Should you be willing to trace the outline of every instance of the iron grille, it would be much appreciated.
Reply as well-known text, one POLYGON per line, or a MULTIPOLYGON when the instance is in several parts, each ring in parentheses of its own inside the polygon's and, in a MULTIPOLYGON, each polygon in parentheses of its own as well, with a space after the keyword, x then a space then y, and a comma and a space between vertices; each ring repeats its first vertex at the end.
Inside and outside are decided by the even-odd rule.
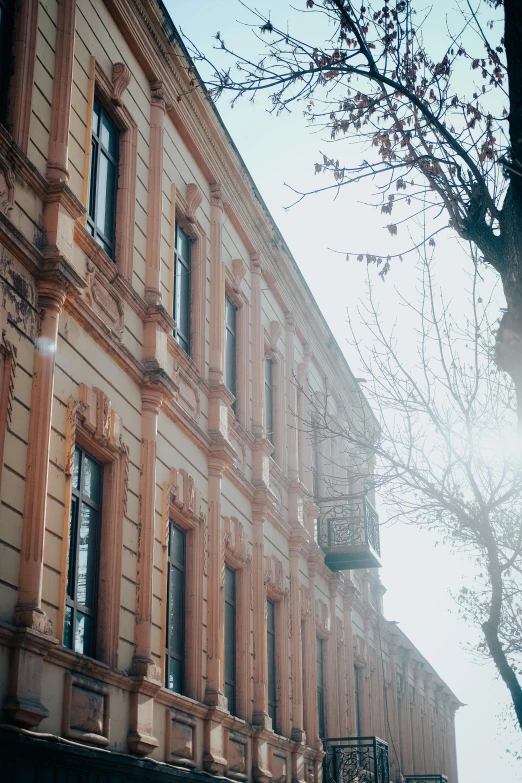
POLYGON ((323 783, 390 783, 388 755, 388 744, 376 737, 352 737, 350 738, 328 738, 323 740, 323 747, 325 754, 323 762, 323 783))
POLYGON ((423 775, 413 775, 405 776, 404 779, 405 783, 448 783, 448 779, 445 775, 439 774, 425 774, 423 775))
POLYGON ((364 498, 335 504, 330 504, 322 508, 318 528, 318 543, 323 548, 369 545, 380 556, 379 519, 377 513, 368 499, 364 498))

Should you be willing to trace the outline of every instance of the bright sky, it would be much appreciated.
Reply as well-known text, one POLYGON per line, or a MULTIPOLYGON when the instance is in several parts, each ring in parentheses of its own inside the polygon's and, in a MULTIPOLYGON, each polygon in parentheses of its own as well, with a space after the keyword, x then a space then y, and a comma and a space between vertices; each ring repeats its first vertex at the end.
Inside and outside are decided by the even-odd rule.
MULTIPOLYGON (((406 233, 391 239, 380 212, 359 202, 371 194, 358 186, 346 186, 335 202, 331 194, 311 197, 286 212, 284 208, 295 200, 284 182, 309 191, 324 182, 313 175, 313 165, 323 150, 334 157, 342 157, 321 134, 307 130, 300 111, 277 118, 267 112, 268 104, 260 97, 254 106, 244 100, 231 109, 226 95, 219 101, 218 109, 263 198, 289 246, 333 332, 349 360, 353 360, 347 342, 346 308, 353 313, 364 290, 366 266, 332 253, 329 248, 358 253, 367 251, 385 255, 409 246, 406 233)), ((385 600, 385 615, 397 622, 465 705, 457 714, 457 746, 460 783, 500 782, 515 783, 522 780, 520 765, 509 753, 522 750, 521 733, 512 729, 513 722, 505 709, 508 702, 504 685, 496 679, 494 666, 477 661, 468 649, 475 645, 480 633, 460 620, 450 591, 457 592, 466 574, 473 572, 473 566, 460 555, 453 554, 432 534, 401 524, 382 528, 383 569, 381 577, 388 590, 385 600)), ((239 23, 251 21, 248 11, 236 0, 164 0, 175 24, 208 55, 214 55, 212 36, 219 30, 229 47, 252 55, 263 50, 248 28, 239 23)), ((394 289, 412 292, 411 266, 407 260, 394 266, 386 282, 375 283, 383 317, 390 324, 395 320, 406 341, 414 328, 394 289)), ((437 245, 438 279, 448 300, 467 284, 463 268, 467 261, 452 236, 437 245)), ((285 0, 258 0, 256 7, 266 13, 270 8, 272 21, 280 27, 297 25, 306 32, 305 0, 296 0, 292 5, 285 0)), ((454 0, 437 0, 450 11, 454 0)), ((343 140, 343 155, 350 141, 343 140)))

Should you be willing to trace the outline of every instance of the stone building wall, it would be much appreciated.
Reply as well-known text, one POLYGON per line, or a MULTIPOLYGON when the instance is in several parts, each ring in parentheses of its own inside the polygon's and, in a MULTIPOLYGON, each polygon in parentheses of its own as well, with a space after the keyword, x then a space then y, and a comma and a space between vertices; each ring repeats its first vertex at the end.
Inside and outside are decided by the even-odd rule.
MULTIPOLYGON (((329 571, 317 541, 310 438, 301 424, 311 416, 305 392, 329 394, 328 409, 336 416, 361 415, 361 395, 341 352, 215 110, 193 82, 197 78, 160 0, 17 0, 11 35, 12 49, 2 77, 9 80, 9 106, 0 129, 0 481, 0 694, 4 722, 37 733, 239 780, 315 781, 321 777, 322 746, 318 714, 316 638, 322 639, 325 736, 376 735, 392 743, 391 774, 445 773, 457 783, 453 717, 459 701, 405 636, 381 614, 383 589, 376 570, 329 571), (90 657, 74 651, 66 637, 71 521, 75 513, 76 448, 100 464, 104 482, 98 504, 95 641, 90 657), (90 235, 89 210, 94 101, 118 131, 116 217, 110 254, 90 235), (173 521, 185 540, 183 694, 165 687, 169 529, 173 521), (176 226, 190 239, 190 354, 173 337, 174 257, 176 226), (235 570, 235 709, 230 713, 224 693, 224 566, 235 570), (236 311, 236 396, 225 385, 225 299, 236 311), (276 721, 269 718, 267 598, 274 603, 276 721), (272 364, 273 443, 267 438, 264 359, 272 364)), ((350 466, 340 444, 325 442, 318 447, 320 494, 350 466)))

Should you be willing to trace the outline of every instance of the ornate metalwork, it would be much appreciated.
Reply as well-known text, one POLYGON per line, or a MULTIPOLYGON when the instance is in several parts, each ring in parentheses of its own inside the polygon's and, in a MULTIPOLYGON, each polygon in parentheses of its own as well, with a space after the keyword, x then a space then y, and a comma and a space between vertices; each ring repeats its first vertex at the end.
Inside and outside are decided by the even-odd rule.
POLYGON ((350 738, 333 738, 323 739, 323 747, 325 754, 323 762, 323 783, 390 783, 388 755, 388 744, 376 737, 352 737, 350 738))
POLYGON ((345 568, 375 567, 381 565, 378 561, 380 554, 379 519, 377 513, 368 499, 354 499, 340 503, 329 502, 321 503, 321 512, 318 522, 318 543, 327 555, 326 564, 334 570, 341 570, 345 568), (367 549, 367 557, 364 556, 367 549))
POLYGON ((405 783, 448 783, 448 779, 445 775, 439 774, 425 774, 423 775, 413 775, 405 776, 404 779, 405 783))

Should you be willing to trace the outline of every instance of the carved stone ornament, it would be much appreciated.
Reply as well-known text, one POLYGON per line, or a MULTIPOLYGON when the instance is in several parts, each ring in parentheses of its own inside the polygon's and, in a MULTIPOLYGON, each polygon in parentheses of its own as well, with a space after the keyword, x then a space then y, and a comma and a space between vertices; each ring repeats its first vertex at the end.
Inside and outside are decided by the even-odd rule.
POLYGON ((67 407, 66 434, 66 451, 64 471, 67 476, 71 476, 74 468, 74 457, 77 425, 81 423, 83 427, 95 441, 114 454, 116 458, 123 460, 124 477, 123 500, 123 512, 127 511, 127 494, 129 475, 129 447, 122 441, 123 427, 121 418, 113 411, 111 403, 106 394, 97 388, 90 388, 81 382, 79 386, 79 400, 69 396, 67 407))
POLYGON ((367 659, 366 643, 363 637, 357 634, 355 634, 353 638, 354 657, 357 664, 362 666, 366 665, 367 659))
POLYGON ((285 580, 282 562, 277 557, 273 555, 265 557, 265 586, 275 593, 281 598, 289 591, 285 586, 285 580))
POLYGON ((157 80, 150 83, 151 93, 151 103, 159 106, 165 109, 166 107, 166 93, 163 82, 161 80, 157 80))
POLYGON ((168 526, 172 506, 180 511, 185 519, 193 523, 205 523, 205 516, 203 512, 202 505, 201 492, 196 488, 194 477, 185 470, 172 468, 170 472, 170 480, 164 483, 163 488, 164 510, 163 517, 167 526, 168 526))
POLYGON ((199 186, 195 183, 188 183, 186 189, 186 203, 187 201, 186 216, 190 223, 196 222, 196 213, 201 204, 203 195, 199 186))
POLYGON ((277 343, 281 335, 282 331, 282 326, 278 321, 272 320, 270 323, 269 329, 271 345, 272 349, 275 349, 277 343))
POLYGON ((243 524, 235 517, 224 517, 224 529, 223 540, 225 553, 226 553, 241 564, 246 565, 248 561, 247 547, 243 524))
POLYGON ((311 593, 309 589, 303 585, 299 585, 299 590, 300 606, 301 616, 303 619, 310 616, 312 611, 312 598, 311 593))
POLYGON ((17 348, 6 338, 6 329, 2 329, 1 348, 2 352, 7 356, 8 366, 8 378, 6 379, 7 393, 7 422, 10 426, 12 418, 12 410, 14 391, 14 385, 17 363, 17 348))
POLYGON ((91 261, 87 261, 86 270, 86 287, 84 291, 84 295, 86 300, 97 316, 107 329, 120 341, 122 337, 124 328, 124 310, 122 301, 108 286, 105 280, 97 271, 96 267, 91 261))
POLYGON ((13 171, 6 162, 0 159, 0 210, 7 216, 14 206, 14 191, 15 181, 13 171))
POLYGON ((124 62, 118 62, 113 65, 112 72, 112 86, 111 101, 117 106, 121 106, 122 102, 121 99, 131 80, 131 74, 130 70, 124 62))
POLYGON ((234 290, 239 291, 240 285, 243 278, 246 272, 246 266, 242 259, 238 258, 232 260, 232 273, 234 281, 234 290))
POLYGON ((316 625, 319 630, 324 634, 329 634, 331 629, 330 616, 329 608, 327 604, 319 598, 315 603, 316 615, 316 625))

